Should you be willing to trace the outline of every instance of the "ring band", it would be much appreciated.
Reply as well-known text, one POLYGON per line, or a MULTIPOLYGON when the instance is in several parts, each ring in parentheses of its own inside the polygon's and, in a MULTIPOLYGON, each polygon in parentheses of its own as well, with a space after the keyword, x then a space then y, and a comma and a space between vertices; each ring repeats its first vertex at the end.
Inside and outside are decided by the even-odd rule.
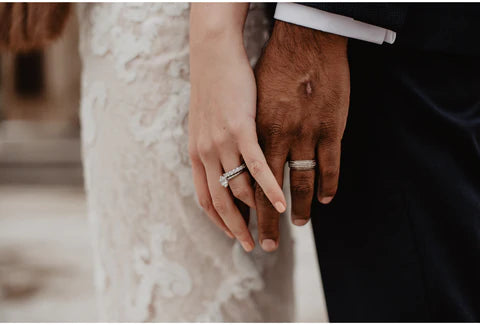
POLYGON ((291 160, 293 161, 289 161, 288 164, 289 168, 295 170, 311 170, 315 169, 316 163, 316 161, 314 160, 291 160))
POLYGON ((228 187, 228 181, 234 178, 239 175, 245 171, 247 167, 245 163, 243 163, 243 164, 227 172, 226 172, 221 176, 220 177, 219 181, 222 186, 226 188, 228 187))

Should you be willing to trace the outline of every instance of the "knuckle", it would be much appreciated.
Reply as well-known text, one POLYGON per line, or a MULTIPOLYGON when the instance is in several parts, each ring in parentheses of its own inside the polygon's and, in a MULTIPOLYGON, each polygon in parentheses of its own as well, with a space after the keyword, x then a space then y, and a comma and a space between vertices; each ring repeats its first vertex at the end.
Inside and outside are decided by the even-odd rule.
POLYGON ((300 183, 296 184, 292 184, 291 189, 292 193, 296 195, 300 195, 301 196, 311 194, 313 191, 313 187, 311 184, 303 183, 300 183))
POLYGON ((243 123, 238 121, 239 120, 232 120, 229 125, 229 129, 231 134, 234 135, 238 135, 245 131, 245 128, 243 127, 243 123))
POLYGON ((209 212, 212 208, 212 204, 210 199, 206 198, 200 198, 199 201, 200 206, 206 211, 209 212))
POLYGON ((257 184, 256 187, 255 196, 256 202, 264 206, 271 206, 271 203, 265 194, 265 193, 261 187, 257 184))
POLYGON ((320 133, 318 137, 320 146, 326 150, 332 151, 335 150, 336 146, 340 146, 340 141, 336 134, 330 134, 320 133))
POLYGON ((268 155, 267 159, 274 160, 278 159, 282 159, 285 155, 286 148, 285 143, 281 142, 277 142, 275 141, 273 142, 269 142, 268 145, 268 155))
POLYGON ((294 123, 289 126, 287 132, 288 136, 297 139, 302 139, 310 137, 313 132, 313 130, 309 127, 304 126, 306 125, 297 124, 299 123, 294 123))
POLYGON ((334 197, 337 191, 337 184, 335 183, 333 184, 332 184, 323 188, 322 187, 321 196, 329 197, 331 196, 334 197))
POLYGON ((241 186, 233 186, 235 187, 231 187, 232 192, 235 197, 243 201, 243 200, 247 199, 250 195, 250 191, 246 188, 241 186))
POLYGON ((283 134, 283 127, 281 123, 272 123, 266 127, 266 134, 271 137, 277 137, 283 134))
POLYGON ((285 114, 281 114, 277 112, 274 114, 269 114, 266 116, 260 112, 256 122, 259 134, 266 138, 282 136, 285 132, 288 127, 287 120, 285 114))
POLYGON ((207 156, 213 152, 213 144, 209 141, 203 141, 199 143, 197 148, 198 152, 201 157, 207 156))
POLYGON ((196 163, 200 161, 199 156, 199 154, 195 147, 191 146, 190 145, 188 151, 191 162, 192 162, 196 163))
POLYGON ((302 173, 298 173, 300 174, 292 175, 291 182, 291 191, 296 194, 309 194, 314 191, 313 190, 314 181, 311 175, 302 173))
POLYGON ((335 166, 326 166, 321 170, 322 178, 323 179, 329 180, 331 181, 336 179, 338 175, 339 171, 337 167, 335 166))
POLYGON ((257 160, 253 160, 248 164, 249 166, 249 171, 251 175, 255 178, 262 173, 265 167, 263 163, 257 160))
POLYGON ((316 131, 319 135, 319 139, 325 144, 330 144, 332 145, 337 143, 339 138, 337 128, 333 123, 326 121, 328 122, 323 122, 319 124, 316 131))
POLYGON ((259 231, 262 237, 264 238, 277 239, 278 235, 278 224, 275 219, 271 218, 273 219, 266 219, 261 222, 259 222, 259 231))
POLYGON ((229 139, 228 136, 227 136, 223 134, 217 134, 213 139, 213 141, 216 147, 224 147, 226 143, 227 143, 229 139))
POLYGON ((217 212, 218 214, 222 215, 226 214, 228 209, 226 204, 220 200, 218 199, 214 199, 213 202, 213 206, 217 212))

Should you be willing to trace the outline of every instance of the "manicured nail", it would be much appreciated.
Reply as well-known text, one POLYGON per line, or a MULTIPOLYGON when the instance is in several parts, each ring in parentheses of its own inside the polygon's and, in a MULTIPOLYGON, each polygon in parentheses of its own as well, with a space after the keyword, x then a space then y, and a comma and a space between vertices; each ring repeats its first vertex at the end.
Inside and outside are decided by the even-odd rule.
POLYGON ((270 252, 274 251, 277 247, 277 246, 274 240, 270 239, 266 239, 262 241, 261 245, 264 251, 269 252, 270 252))
POLYGON ((282 202, 278 201, 279 202, 276 202, 274 206, 275 206, 276 210, 280 213, 281 213, 285 212, 286 208, 284 204, 282 202))
POLYGON ((232 239, 236 238, 235 237, 229 230, 226 230, 224 231, 227 236, 232 239))
POLYGON ((297 226, 303 226, 308 223, 308 218, 307 220, 303 219, 296 219, 292 221, 294 222, 293 223, 297 226))
POLYGON ((242 246, 246 252, 250 252, 252 251, 254 247, 251 243, 247 242, 240 242, 242 246))
POLYGON ((329 196, 331 197, 324 197, 320 199, 320 202, 323 204, 328 204, 332 201, 333 197, 334 196, 329 196))

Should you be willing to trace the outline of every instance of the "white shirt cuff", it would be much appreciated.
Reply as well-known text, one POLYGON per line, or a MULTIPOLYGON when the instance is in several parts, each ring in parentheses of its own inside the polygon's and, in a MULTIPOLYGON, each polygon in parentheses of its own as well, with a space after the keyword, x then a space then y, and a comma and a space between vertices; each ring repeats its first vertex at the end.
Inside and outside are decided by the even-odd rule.
POLYGON ((394 43, 396 36, 395 32, 387 29, 355 20, 352 18, 328 12, 314 8, 294 3, 277 3, 276 9, 274 17, 275 19, 302 26, 334 34, 378 44, 385 42, 392 44, 394 43))

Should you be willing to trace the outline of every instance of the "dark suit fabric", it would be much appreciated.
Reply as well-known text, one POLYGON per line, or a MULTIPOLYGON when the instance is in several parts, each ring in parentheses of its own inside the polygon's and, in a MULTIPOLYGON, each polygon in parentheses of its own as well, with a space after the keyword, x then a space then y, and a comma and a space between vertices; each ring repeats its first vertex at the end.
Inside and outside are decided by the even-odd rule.
MULTIPOLYGON (((330 205, 323 206, 315 200, 312 211, 312 220, 330 321, 480 321, 480 57, 473 51, 443 51, 439 49, 378 45, 349 40, 349 58, 351 73, 351 98, 350 111, 342 145, 341 173, 338 194, 330 205)), ((445 28, 438 25, 431 30, 445 28)))
POLYGON ((333 13, 350 17, 360 21, 390 29, 397 33, 397 38, 392 47, 437 51, 462 54, 480 54, 480 44, 477 40, 480 29, 480 3, 431 3, 427 4, 417 3, 305 3, 305 5, 333 13))

